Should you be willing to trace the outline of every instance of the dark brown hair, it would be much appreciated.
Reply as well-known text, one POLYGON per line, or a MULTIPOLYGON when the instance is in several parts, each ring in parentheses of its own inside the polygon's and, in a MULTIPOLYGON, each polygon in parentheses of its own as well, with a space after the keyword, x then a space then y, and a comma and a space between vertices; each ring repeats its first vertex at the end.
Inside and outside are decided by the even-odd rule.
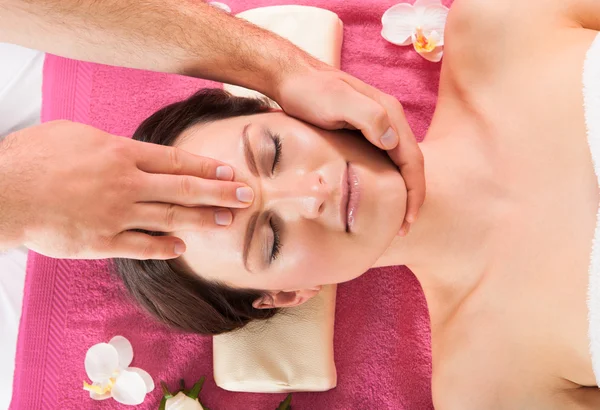
MULTIPOLYGON (((122 279, 127 289, 142 307, 160 320, 174 327, 196 333, 213 335, 231 331, 241 328, 251 321, 268 319, 277 313, 277 309, 255 309, 252 305, 253 300, 263 297, 269 297, 268 292, 251 289, 235 289, 216 282, 206 280, 191 271, 180 261, 114 259, 115 271, 122 279)), ((168 105, 152 115, 143 122, 134 133, 133 139, 160 145, 173 145, 182 132, 196 124, 209 122, 234 117, 268 112, 271 108, 266 100, 236 97, 220 89, 201 89, 188 99, 168 105)), ((164 235, 160 232, 147 232, 152 235, 164 235)))

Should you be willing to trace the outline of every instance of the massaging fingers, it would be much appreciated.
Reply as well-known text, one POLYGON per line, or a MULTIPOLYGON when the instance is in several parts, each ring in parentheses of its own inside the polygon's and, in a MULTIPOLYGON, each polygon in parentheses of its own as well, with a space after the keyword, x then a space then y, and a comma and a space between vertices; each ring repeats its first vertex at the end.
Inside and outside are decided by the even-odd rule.
MULTIPOLYGON (((411 132, 410 137, 401 137, 399 146, 387 152, 394 163, 398 166, 406 184, 407 190, 407 205, 405 217, 405 223, 413 223, 416 219, 420 208, 423 204, 426 194, 426 185, 424 169, 424 159, 421 150, 411 132)), ((408 232, 408 226, 403 225, 404 234, 408 232)))
POLYGON ((168 232, 181 231, 196 231, 213 228, 217 226, 226 226, 230 225, 233 219, 233 213, 228 209, 224 208, 202 207, 186 207, 177 205, 157 203, 143 203, 137 205, 134 215, 129 218, 126 229, 140 229, 152 231, 168 232))
POLYGON ((204 179, 186 175, 147 174, 142 176, 142 194, 138 202, 158 202, 188 206, 215 206, 233 208, 242 208, 247 207, 252 203, 254 196, 252 189, 243 183, 204 179))
POLYGON ((139 202, 161 202, 189 206, 215 206, 240 208, 249 206, 253 199, 253 193, 250 187, 236 182, 230 182, 234 175, 233 169, 228 165, 214 159, 197 156, 177 148, 143 143, 131 141, 138 144, 137 167, 146 173, 144 177, 145 181, 142 187, 139 202))
POLYGON ((233 180, 234 174, 233 170, 229 165, 213 159, 195 155, 175 147, 145 143, 138 141, 131 141, 136 145, 137 161, 137 165, 139 169, 148 173, 163 174, 188 175, 208 179, 216 179, 225 181, 229 181, 233 180))
POLYGON ((418 212, 425 199, 426 193, 426 183, 424 169, 424 158, 416 140, 411 130, 406 121, 401 104, 393 97, 388 96, 382 99, 382 103, 387 107, 388 116, 392 124, 399 132, 400 144, 395 148, 387 152, 394 163, 398 166, 407 186, 407 205, 404 222, 400 234, 407 234, 410 227, 409 224, 414 222, 417 218, 418 212))
MULTIPOLYGON (((384 128, 389 127, 395 130, 399 140, 399 144, 387 152, 398 167, 406 183, 408 193, 407 206, 404 223, 401 230, 401 234, 408 232, 409 224, 416 220, 418 212, 424 201, 426 193, 426 184, 424 172, 424 159, 421 151, 406 119, 403 108, 399 101, 392 96, 388 95, 349 75, 346 81, 358 91, 378 102, 383 107, 386 114, 385 119, 377 118, 374 122, 379 125, 379 130, 374 132, 382 133, 384 128)), ((366 135, 371 141, 373 140, 366 135)))
POLYGON ((171 236, 153 236, 139 232, 125 231, 114 237, 110 244, 110 249, 107 250, 111 257, 144 260, 152 259, 163 260, 173 259, 184 253, 186 248, 185 244, 181 239, 171 236))

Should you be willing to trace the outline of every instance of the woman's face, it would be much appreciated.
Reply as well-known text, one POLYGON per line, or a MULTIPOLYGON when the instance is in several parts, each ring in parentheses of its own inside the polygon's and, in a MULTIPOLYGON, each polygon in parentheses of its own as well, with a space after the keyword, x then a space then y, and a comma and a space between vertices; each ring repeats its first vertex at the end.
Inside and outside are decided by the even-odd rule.
POLYGON ((313 127, 279 112, 232 118, 192 127, 183 134, 176 145, 192 153, 217 159, 233 166, 236 180, 246 182, 254 191, 254 202, 248 209, 233 210, 233 223, 228 227, 207 232, 176 232, 186 242, 187 250, 182 259, 190 269, 206 279, 219 281, 233 287, 278 291, 292 291, 351 280, 369 269, 386 250, 399 230, 405 214, 406 188, 401 175, 385 153, 378 150, 365 139, 348 132, 330 132, 313 127))

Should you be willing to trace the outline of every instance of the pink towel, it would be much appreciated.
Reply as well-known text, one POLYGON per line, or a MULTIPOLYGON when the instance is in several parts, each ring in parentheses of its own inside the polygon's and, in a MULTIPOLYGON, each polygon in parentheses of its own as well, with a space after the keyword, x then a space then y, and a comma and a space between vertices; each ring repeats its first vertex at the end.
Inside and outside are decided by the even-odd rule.
MULTIPOLYGON (((150 319, 128 300, 121 285, 110 276, 105 262, 56 260, 30 253, 17 355, 12 410, 43 409, 110 409, 125 408, 112 400, 92 401, 81 385, 86 376, 83 364, 86 351, 90 346, 119 334, 128 338, 134 346, 134 365, 147 370, 157 382, 163 379, 174 388, 182 376, 190 383, 205 374, 207 381, 201 396, 206 405, 215 410, 246 409, 274 409, 284 395, 233 393, 216 388, 213 378, 211 339, 172 331, 150 319)), ((335 330, 335 357, 338 373, 338 388, 326 393, 295 393, 292 401, 295 409, 432 409, 429 325, 426 304, 418 282, 406 268, 396 267, 372 270, 358 279, 339 286, 335 330)), ((68 119, 86 123, 115 134, 130 136, 142 119, 167 103, 186 97, 209 82, 174 76, 89 64, 48 55, 44 72, 43 120, 68 119)), ((342 69, 401 99, 416 135, 423 137, 434 110, 440 65, 426 62, 409 47, 401 48, 388 43, 380 36, 382 14, 397 0, 304 0, 291 2, 272 0, 226 0, 235 13, 255 7, 291 3, 327 8, 338 14, 345 24, 342 69)), ((160 398, 160 389, 156 389, 138 409, 157 409, 160 398)))

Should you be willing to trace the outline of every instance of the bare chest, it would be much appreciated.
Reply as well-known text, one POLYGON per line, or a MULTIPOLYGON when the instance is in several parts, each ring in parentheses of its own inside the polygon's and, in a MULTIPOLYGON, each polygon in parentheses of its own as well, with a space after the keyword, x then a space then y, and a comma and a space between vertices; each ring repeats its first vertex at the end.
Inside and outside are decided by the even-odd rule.
POLYGON ((436 330, 432 344, 434 397, 440 392, 463 391, 462 384, 468 379, 470 396, 461 401, 467 408, 490 408, 489 403, 497 403, 497 408, 552 409, 565 405, 552 394, 578 385, 591 386, 596 384, 589 355, 587 296, 589 260, 599 201, 598 185, 587 142, 582 93, 582 70, 587 44, 578 47, 565 48, 563 54, 555 53, 540 63, 545 69, 532 65, 519 71, 519 75, 510 76, 482 100, 490 103, 481 111, 488 114, 485 121, 490 131, 487 146, 494 177, 502 180, 506 187, 508 208, 503 220, 498 221, 491 245, 493 251, 484 280, 454 318, 442 328, 436 330))

